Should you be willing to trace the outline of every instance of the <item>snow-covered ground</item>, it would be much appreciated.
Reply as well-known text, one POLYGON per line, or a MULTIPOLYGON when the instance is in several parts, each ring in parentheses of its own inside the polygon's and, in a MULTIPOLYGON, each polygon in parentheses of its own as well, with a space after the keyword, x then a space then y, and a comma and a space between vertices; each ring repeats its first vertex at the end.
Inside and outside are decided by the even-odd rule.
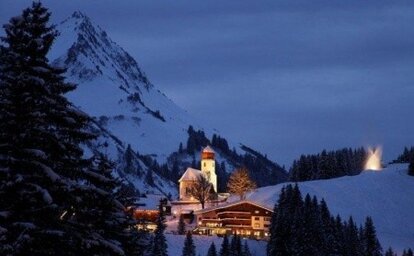
MULTIPOLYGON (((208 249, 212 242, 214 242, 216 247, 217 251, 219 251, 222 243, 223 238, 215 236, 205 236, 193 235, 194 243, 196 247, 196 255, 200 255, 203 256, 207 254, 208 249)), ((168 246, 168 255, 177 256, 182 254, 182 249, 184 244, 185 236, 183 235, 174 235, 168 234, 166 235, 168 246)), ((250 251, 253 255, 258 256, 262 256, 266 255, 266 242, 264 241, 248 240, 250 239, 244 240, 243 238, 242 243, 243 245, 245 240, 247 241, 250 251)))
MULTIPOLYGON (((407 164, 395 164, 389 166, 381 171, 364 171, 360 175, 356 176, 341 177, 336 179, 312 181, 298 183, 303 196, 307 193, 315 195, 320 199, 324 198, 327 202, 329 208, 334 215, 339 214, 343 219, 347 219, 351 214, 358 223, 362 224, 367 216, 371 216, 377 229, 379 239, 385 249, 391 246, 400 252, 404 249, 409 247, 414 248, 414 177, 407 176, 407 164)), ((265 187, 259 189, 248 196, 248 199, 260 203, 269 207, 273 207, 278 198, 281 189, 286 183, 273 186, 265 187)))

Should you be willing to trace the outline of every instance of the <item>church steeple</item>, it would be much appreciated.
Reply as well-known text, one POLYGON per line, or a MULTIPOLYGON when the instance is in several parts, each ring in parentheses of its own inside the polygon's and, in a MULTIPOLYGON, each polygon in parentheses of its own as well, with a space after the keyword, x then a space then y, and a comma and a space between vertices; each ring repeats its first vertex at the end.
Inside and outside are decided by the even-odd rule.
POLYGON ((201 170, 202 172, 212 184, 216 193, 217 193, 217 176, 215 170, 215 152, 209 145, 202 150, 201 155, 201 170))

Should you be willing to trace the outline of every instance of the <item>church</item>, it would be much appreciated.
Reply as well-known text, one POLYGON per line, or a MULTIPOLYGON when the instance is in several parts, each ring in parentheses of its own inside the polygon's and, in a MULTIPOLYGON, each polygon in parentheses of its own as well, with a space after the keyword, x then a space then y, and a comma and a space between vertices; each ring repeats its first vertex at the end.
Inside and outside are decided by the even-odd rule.
POLYGON ((202 150, 201 155, 201 170, 196 169, 188 167, 187 169, 179 180, 179 195, 180 201, 196 201, 191 194, 191 186, 195 183, 200 175, 204 175, 210 182, 213 186, 215 192, 217 192, 217 177, 215 169, 215 152, 209 145, 202 150))

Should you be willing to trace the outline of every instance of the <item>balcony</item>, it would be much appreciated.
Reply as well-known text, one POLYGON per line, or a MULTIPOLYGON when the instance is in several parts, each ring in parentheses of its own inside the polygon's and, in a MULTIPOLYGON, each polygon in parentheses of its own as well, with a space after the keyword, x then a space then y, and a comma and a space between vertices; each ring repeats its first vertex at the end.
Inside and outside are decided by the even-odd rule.
POLYGON ((238 214, 247 215, 251 215, 251 213, 250 212, 240 211, 221 211, 223 212, 218 212, 217 215, 226 214, 238 214))

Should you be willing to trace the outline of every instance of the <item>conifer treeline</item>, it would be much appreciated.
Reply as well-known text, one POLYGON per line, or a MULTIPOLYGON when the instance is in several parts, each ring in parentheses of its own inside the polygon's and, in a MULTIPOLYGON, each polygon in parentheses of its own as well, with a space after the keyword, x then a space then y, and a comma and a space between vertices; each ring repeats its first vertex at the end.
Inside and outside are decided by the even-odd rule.
MULTIPOLYGON (((207 252, 206 256, 252 256, 248 245, 246 240, 243 245, 241 239, 239 235, 233 235, 230 243, 227 236, 225 235, 219 251, 217 252, 214 242, 212 242, 207 252)), ((191 232, 190 231, 186 233, 186 237, 184 241, 184 244, 182 252, 182 256, 196 256, 196 247, 194 244, 191 232)))
POLYGON ((240 236, 236 235, 233 235, 231 240, 229 243, 229 238, 225 235, 219 251, 217 252, 219 253, 216 252, 214 243, 212 243, 208 251, 208 252, 207 256, 216 256, 214 255, 223 256, 250 256, 252 255, 250 251, 249 247, 246 240, 243 245, 240 236))
MULTIPOLYGON (((249 171, 249 175, 257 185, 259 187, 271 185, 286 181, 287 177, 286 171, 279 165, 271 161, 265 156, 256 151, 255 151, 248 147, 243 145, 242 148, 247 153, 243 154, 238 154, 234 148, 230 150, 227 140, 215 134, 213 134, 211 141, 206 137, 204 132, 200 130, 197 131, 190 125, 187 131, 189 136, 187 142, 185 150, 181 144, 179 147, 179 152, 185 152, 188 154, 192 155, 196 152, 200 151, 205 146, 210 145, 228 158, 231 163, 238 168, 243 167, 247 168, 249 171)), ((225 192, 226 186, 229 176, 226 171, 225 165, 224 161, 216 164, 216 170, 218 177, 218 182, 219 192, 225 192)), ((199 163, 194 162, 192 167, 199 168, 199 163)))
MULTIPOLYGON (((247 153, 243 155, 236 152, 235 149, 230 149, 226 139, 219 136, 220 135, 213 134, 211 141, 206 137, 204 132, 200 130, 196 131, 191 125, 188 129, 188 137, 186 145, 180 144, 177 152, 173 152, 169 157, 168 163, 160 164, 151 155, 142 155, 138 152, 134 152, 129 144, 123 156, 125 162, 121 167, 121 173, 137 175, 139 177, 143 177, 142 167, 137 159, 141 160, 148 168, 148 170, 144 177, 147 184, 154 186, 153 172, 175 183, 177 183, 183 172, 188 167, 188 163, 184 163, 179 160, 181 154, 186 154, 193 155, 204 147, 210 145, 217 150, 229 160, 233 166, 240 167, 245 167, 249 170, 249 174, 259 187, 276 184, 287 180, 287 173, 281 166, 271 161, 265 156, 244 145, 242 147, 247 153)), ((218 177, 218 192, 225 192, 227 187, 229 176, 225 161, 220 162, 216 161, 216 173, 218 177)), ((200 169, 200 162, 196 161, 194 157, 190 167, 200 169)))
POLYGON ((304 200, 297 186, 288 185, 282 189, 279 199, 276 205, 271 219, 270 238, 267 248, 267 255, 272 256, 299 256, 303 255, 312 256, 336 255, 363 256, 382 256, 382 251, 381 246, 377 238, 375 228, 371 218, 367 217, 364 227, 360 226, 359 229, 351 217, 345 222, 338 216, 332 216, 324 200, 318 201, 316 197, 311 197, 307 194, 304 200))
POLYGON ((98 154, 90 159, 84 158, 81 144, 87 144, 96 137, 89 131, 90 119, 86 114, 76 109, 63 95, 75 89, 75 85, 65 82, 63 75, 64 70, 53 67, 48 63, 47 54, 58 32, 49 24, 50 12, 39 2, 34 2, 31 7, 24 10, 20 16, 11 18, 9 24, 4 26, 6 35, 0 49, 0 217, 0 255, 141 255, 143 251, 142 236, 132 227, 135 223, 130 215, 126 214, 123 203, 129 198, 119 198, 120 185, 112 176, 112 165, 104 156, 98 154))
POLYGON ((367 153, 364 148, 359 148, 354 150, 350 148, 346 148, 334 151, 328 151, 324 150, 320 153, 315 155, 301 155, 299 159, 294 161, 290 170, 290 181, 304 181, 320 179, 327 179, 349 175, 354 175, 359 174, 361 170, 363 170, 367 155, 367 153))
POLYGON ((414 162, 414 147, 409 147, 411 148, 405 147, 402 153, 398 156, 396 160, 392 161, 395 163, 407 163, 414 162))

